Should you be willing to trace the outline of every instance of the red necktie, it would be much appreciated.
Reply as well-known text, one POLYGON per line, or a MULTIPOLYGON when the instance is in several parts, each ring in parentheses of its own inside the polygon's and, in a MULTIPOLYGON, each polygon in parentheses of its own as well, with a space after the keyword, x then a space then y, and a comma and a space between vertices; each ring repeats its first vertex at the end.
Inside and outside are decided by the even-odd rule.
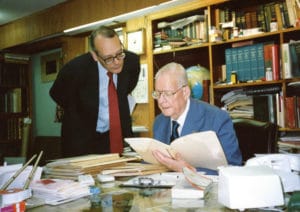
POLYGON ((112 72, 107 72, 107 74, 109 78, 108 92, 109 106, 109 110, 110 130, 110 149, 111 153, 122 153, 123 151, 123 145, 121 128, 119 111, 118 100, 117 92, 113 82, 112 72))

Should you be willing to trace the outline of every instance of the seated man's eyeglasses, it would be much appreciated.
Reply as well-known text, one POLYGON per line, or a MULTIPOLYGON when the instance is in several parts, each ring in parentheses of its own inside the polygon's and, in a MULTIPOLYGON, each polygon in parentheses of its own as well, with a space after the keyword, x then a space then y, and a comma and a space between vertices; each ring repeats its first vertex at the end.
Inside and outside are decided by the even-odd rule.
POLYGON ((154 99, 158 99, 162 96, 166 98, 170 98, 174 96, 179 90, 186 86, 187 85, 182 85, 182 86, 177 89, 178 90, 172 91, 154 91, 152 92, 152 96, 154 99))
POLYGON ((114 56, 109 56, 111 57, 104 58, 98 54, 98 53, 97 51, 97 56, 104 61, 105 64, 108 65, 113 63, 115 59, 119 60, 123 60, 124 59, 126 55, 124 51, 122 49, 122 52, 118 53, 114 56))

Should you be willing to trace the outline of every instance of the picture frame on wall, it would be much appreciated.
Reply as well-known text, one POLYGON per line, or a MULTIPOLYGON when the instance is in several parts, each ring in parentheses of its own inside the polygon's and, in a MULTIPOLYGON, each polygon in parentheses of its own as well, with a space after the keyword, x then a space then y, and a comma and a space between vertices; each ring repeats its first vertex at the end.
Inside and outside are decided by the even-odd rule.
POLYGON ((56 52, 41 56, 41 78, 42 82, 47 82, 54 81, 61 67, 61 52, 56 52))
POLYGON ((139 30, 127 32, 127 50, 131 51, 139 55, 143 54, 145 53, 144 34, 145 34, 144 29, 139 29, 139 30))

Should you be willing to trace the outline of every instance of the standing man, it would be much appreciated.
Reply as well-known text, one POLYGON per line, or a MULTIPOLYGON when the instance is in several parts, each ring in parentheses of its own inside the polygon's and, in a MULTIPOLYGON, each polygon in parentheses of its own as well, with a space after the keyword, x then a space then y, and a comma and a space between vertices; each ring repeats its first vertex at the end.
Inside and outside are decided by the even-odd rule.
MULTIPOLYGON (((182 136, 196 132, 206 131, 210 130, 215 132, 219 140, 225 154, 228 164, 233 165, 241 165, 242 159, 237 140, 231 119, 228 113, 216 107, 201 101, 190 98, 191 91, 189 87, 186 72, 183 66, 177 63, 172 62, 162 67, 157 73, 155 77, 155 89, 152 94, 153 98, 157 100, 158 106, 162 113, 156 117, 153 128, 154 138, 169 145, 175 137, 182 136), (172 125, 177 125, 176 129, 174 129, 172 134, 172 125)), ((174 159, 169 156, 164 154, 158 150, 154 150, 153 153, 154 157, 162 164, 168 167, 169 169, 180 172, 184 166, 191 167, 191 165, 184 161, 178 153, 174 159)), ((200 171, 204 171, 208 174, 217 174, 216 170, 205 169, 201 167, 193 167, 200 171)), ((207 160, 211 160, 209 157, 207 160)))
POLYGON ((66 64, 60 71, 53 85, 50 90, 50 95, 57 104, 63 108, 64 112, 62 123, 61 140, 63 157, 68 157, 89 154, 100 154, 116 152, 121 154, 123 150, 123 138, 132 136, 131 119, 128 100, 128 96, 136 86, 138 80, 140 69, 139 57, 135 54, 124 50, 123 46, 116 32, 108 27, 102 26, 91 33, 90 39, 92 51, 84 54, 75 58, 66 64), (116 99, 111 104, 111 89, 117 92, 116 99), (117 124, 111 125, 115 117, 119 120, 117 124), (110 112, 115 105, 118 111, 110 112), (121 135, 119 139, 111 136, 121 135))

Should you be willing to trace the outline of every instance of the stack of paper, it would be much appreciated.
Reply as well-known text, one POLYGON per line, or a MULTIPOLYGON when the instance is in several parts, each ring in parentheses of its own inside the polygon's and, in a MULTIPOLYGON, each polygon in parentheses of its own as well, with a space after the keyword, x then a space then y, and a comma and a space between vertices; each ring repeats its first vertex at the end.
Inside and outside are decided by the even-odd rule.
POLYGON ((46 204, 55 205, 63 203, 77 199, 86 196, 90 195, 90 191, 88 185, 73 181, 73 180, 50 179, 45 179, 37 181, 36 181, 30 185, 31 188, 33 192, 33 196, 37 198, 42 199, 44 200, 46 204))
POLYGON ((117 166, 111 167, 102 171, 101 174, 107 174, 112 175, 117 177, 126 176, 135 176, 146 175, 150 174, 166 172, 168 170, 165 166, 156 164, 152 164, 132 163, 126 163, 126 164, 121 166, 117 166))
POLYGON ((47 164, 44 169, 45 173, 48 178, 68 179, 77 180, 79 176, 85 174, 89 174, 95 177, 98 174, 103 170, 111 167, 125 165, 127 161, 132 161, 138 159, 134 157, 121 157, 117 154, 103 154, 101 155, 88 155, 69 158, 59 159, 54 161, 47 164))
MULTIPOLYGON (((32 195, 31 189, 10 189, 6 190, 0 191, 0 207, 8 206, 13 204, 21 202, 31 197, 32 195)), ((1 212, 1 208, 0 210, 1 212)))

